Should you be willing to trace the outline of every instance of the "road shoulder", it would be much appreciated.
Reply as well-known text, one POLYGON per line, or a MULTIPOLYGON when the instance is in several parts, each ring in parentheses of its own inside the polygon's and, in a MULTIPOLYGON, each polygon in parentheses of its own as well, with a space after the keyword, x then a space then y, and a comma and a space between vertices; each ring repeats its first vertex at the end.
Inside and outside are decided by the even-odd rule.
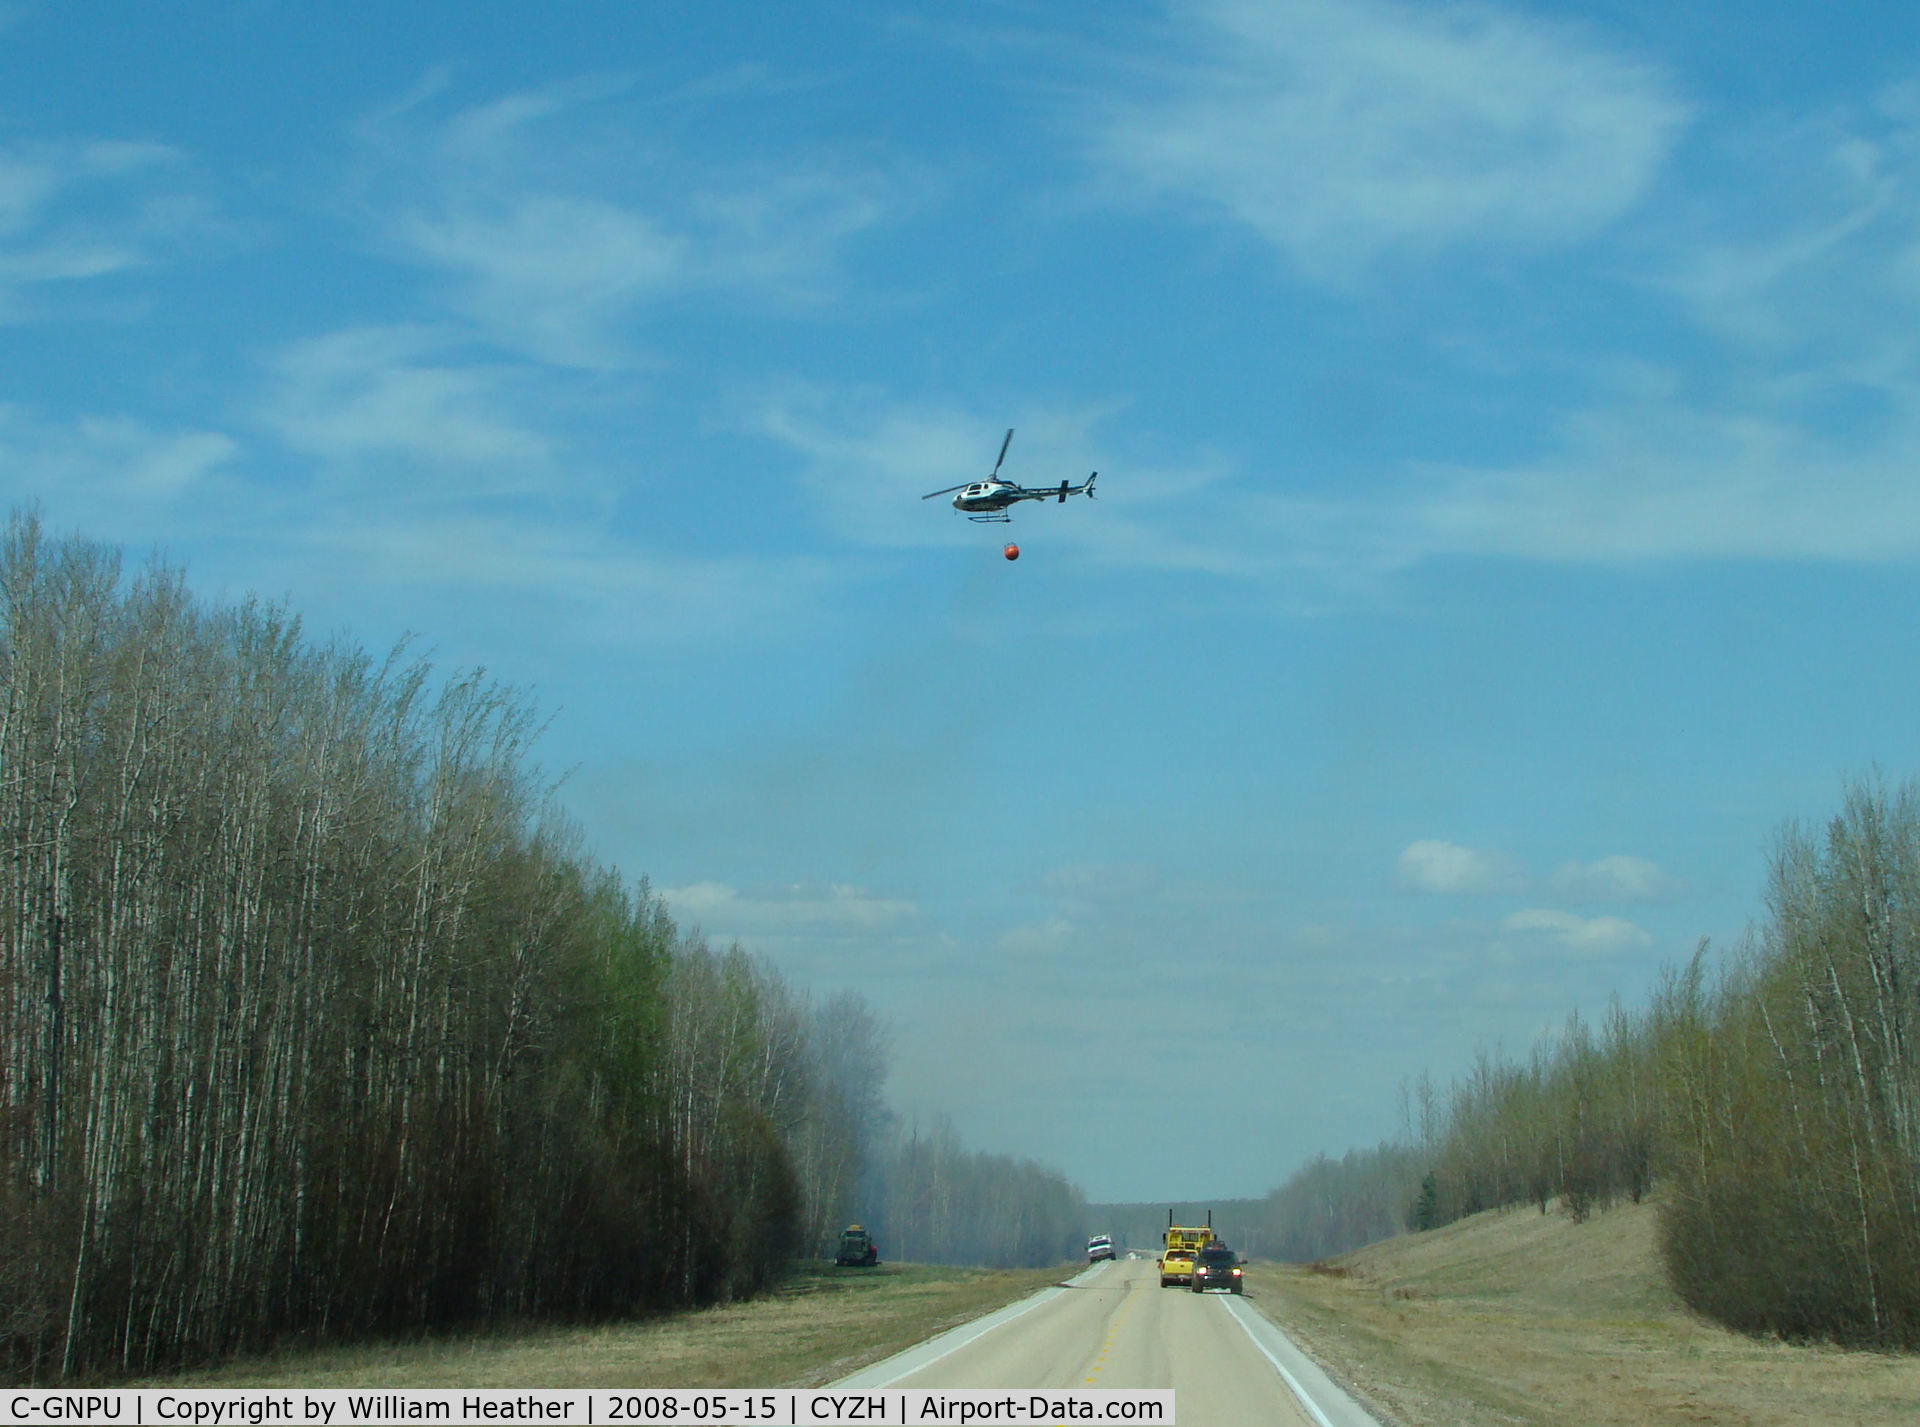
POLYGON ((1301 1405, 1320 1427, 1397 1427, 1364 1405, 1288 1335, 1258 1304, 1240 1296, 1222 1296, 1218 1300, 1275 1368, 1301 1405))
POLYGON ((920 1342, 830 1384, 837 1388, 862 1389, 883 1388, 938 1361, 998 1327, 1037 1308, 1071 1288, 1089 1285, 1113 1267, 1111 1261, 1094 1265, 1062 1283, 1047 1286, 1025 1298, 920 1342))

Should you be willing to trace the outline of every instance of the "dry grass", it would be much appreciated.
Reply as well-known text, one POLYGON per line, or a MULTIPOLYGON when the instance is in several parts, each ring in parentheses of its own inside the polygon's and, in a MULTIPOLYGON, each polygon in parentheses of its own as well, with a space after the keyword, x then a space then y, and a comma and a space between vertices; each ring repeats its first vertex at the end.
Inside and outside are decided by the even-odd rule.
POLYGON ((1874 1354, 1753 1339, 1710 1325, 1688 1313, 1666 1289, 1655 1261, 1652 1208, 1623 1206, 1581 1224, 1531 1209, 1481 1215, 1432 1232, 1388 1241, 1323 1265, 1298 1268, 1255 1266, 1248 1292, 1258 1305, 1387 1417, 1411 1427, 1456 1427, 1460 1424, 1525 1424, 1529 1427, 1660 1427, 1702 1424, 1848 1423, 1861 1427, 1911 1427, 1920 1420, 1920 1357, 1874 1354))
POLYGON ((884 1264, 870 1272, 818 1268, 800 1273, 779 1291, 752 1302, 616 1325, 452 1336, 422 1342, 292 1351, 238 1361, 217 1369, 164 1380, 173 1387, 425 1388, 434 1387, 752 1387, 809 1386, 825 1383, 1062 1279, 1063 1270, 992 1271, 884 1264))

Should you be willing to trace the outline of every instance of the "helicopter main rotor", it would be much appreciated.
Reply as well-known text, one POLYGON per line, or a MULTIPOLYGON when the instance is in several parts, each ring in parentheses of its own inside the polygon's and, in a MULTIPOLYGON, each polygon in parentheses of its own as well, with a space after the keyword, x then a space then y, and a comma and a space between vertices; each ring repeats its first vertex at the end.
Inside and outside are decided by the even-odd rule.
MULTIPOLYGON (((991 474, 986 479, 990 483, 999 481, 999 473, 1015 430, 1009 427, 991 474)), ((924 495, 922 499, 929 499, 963 489, 969 485, 978 484, 969 480, 958 485, 924 495)))

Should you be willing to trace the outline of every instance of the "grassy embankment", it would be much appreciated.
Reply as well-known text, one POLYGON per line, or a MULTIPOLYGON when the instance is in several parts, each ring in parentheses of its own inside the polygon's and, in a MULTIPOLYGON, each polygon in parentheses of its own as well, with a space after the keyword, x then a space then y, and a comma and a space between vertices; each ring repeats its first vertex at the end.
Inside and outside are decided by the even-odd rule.
POLYGON ((727 1387, 810 1386, 826 1383, 1066 1277, 1074 1268, 1004 1271, 885 1264, 872 1271, 852 1271, 820 1266, 803 1269, 776 1291, 751 1301, 622 1324, 439 1337, 425 1342, 286 1351, 147 1384, 179 1387, 420 1388, 443 1387, 727 1387))
POLYGON ((1545 1427, 1657 1427, 1719 1423, 1756 1427, 1820 1422, 1909 1427, 1920 1420, 1920 1356, 1886 1355, 1753 1339, 1709 1324, 1688 1312, 1666 1288, 1655 1253, 1653 1208, 1624 1205, 1581 1224, 1528 1208, 1481 1214, 1428 1233, 1390 1240, 1311 1268, 1256 1266, 1250 1270, 1250 1297, 1343 1380, 1404 1427, 1510 1424, 1545 1427))

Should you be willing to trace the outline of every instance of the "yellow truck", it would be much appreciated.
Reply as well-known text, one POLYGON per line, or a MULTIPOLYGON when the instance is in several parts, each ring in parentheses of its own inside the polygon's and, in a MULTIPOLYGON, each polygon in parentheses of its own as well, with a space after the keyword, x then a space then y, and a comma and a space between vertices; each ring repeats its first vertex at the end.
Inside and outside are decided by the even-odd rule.
POLYGON ((1158 1261, 1160 1286, 1191 1285, 1195 1259, 1199 1251, 1213 1242, 1215 1238, 1211 1225, 1211 1210, 1207 1215, 1207 1224, 1203 1227, 1176 1226, 1173 1222, 1173 1210, 1169 1209, 1168 1227, 1163 1235, 1163 1252, 1158 1261))

